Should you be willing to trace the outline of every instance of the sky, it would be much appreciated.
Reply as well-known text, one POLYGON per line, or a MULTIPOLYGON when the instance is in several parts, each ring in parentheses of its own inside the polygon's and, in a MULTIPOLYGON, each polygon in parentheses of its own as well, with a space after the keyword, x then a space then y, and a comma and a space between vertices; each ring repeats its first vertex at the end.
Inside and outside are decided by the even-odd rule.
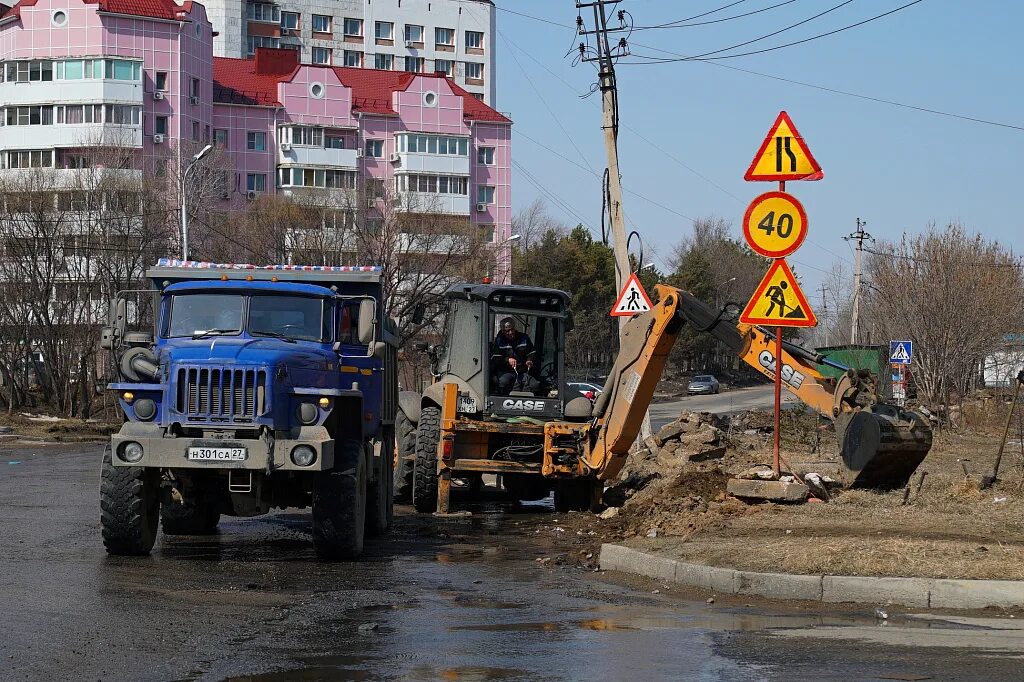
MULTIPOLYGON (((1024 225, 1019 204, 1024 176, 1024 130, 972 122, 836 94, 723 68, 729 66, 910 105, 1024 127, 1024 75, 1019 33, 1024 21, 1024 3, 1017 0, 923 0, 913 6, 855 28, 792 47, 710 63, 689 61, 652 65, 637 56, 622 59, 617 68, 621 128, 619 145, 627 227, 641 233, 647 254, 665 270, 674 244, 691 233, 693 218, 720 217, 731 223, 738 240, 745 206, 758 194, 778 188, 774 183, 743 181, 743 175, 780 110, 787 110, 825 173, 821 182, 787 182, 787 189, 803 203, 810 223, 807 241, 790 259, 808 294, 818 287, 836 261, 852 272, 853 254, 846 240, 860 217, 876 240, 890 240, 954 222, 1024 252, 1024 225)), ((573 225, 581 221, 600 234, 600 174, 605 167, 599 93, 582 100, 597 77, 593 65, 572 65, 576 9, 574 0, 497 0, 497 108, 513 118, 514 210, 544 195, 553 216, 573 225)), ((654 48, 686 56, 711 52, 768 34, 841 4, 844 0, 795 0, 750 16, 704 25, 633 31, 628 40, 634 55, 670 57, 654 48)), ((634 27, 664 24, 734 5, 686 23, 706 22, 777 5, 782 0, 625 0, 618 6, 632 14, 634 27)), ((795 28, 719 55, 774 47, 852 24, 903 5, 910 0, 851 0, 843 6, 795 28)), ((583 16, 592 28, 592 12, 583 16)))

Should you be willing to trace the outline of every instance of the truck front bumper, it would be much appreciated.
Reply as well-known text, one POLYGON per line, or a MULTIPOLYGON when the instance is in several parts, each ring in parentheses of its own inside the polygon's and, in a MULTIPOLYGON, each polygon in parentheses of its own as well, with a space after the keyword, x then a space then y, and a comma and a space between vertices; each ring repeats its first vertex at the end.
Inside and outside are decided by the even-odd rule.
POLYGON ((321 471, 333 469, 334 463, 334 441, 323 427, 301 427, 297 438, 267 440, 263 439, 221 439, 178 437, 166 436, 166 429, 155 424, 128 422, 111 439, 113 465, 119 467, 272 470, 295 471, 321 471), (239 461, 195 460, 189 458, 189 448, 245 448, 245 458, 239 461), (306 445, 313 448, 317 455, 313 463, 307 466, 296 465, 291 458, 291 453, 298 445, 306 445), (143 449, 143 456, 139 461, 128 463, 121 458, 124 445, 130 442, 138 443, 143 449))

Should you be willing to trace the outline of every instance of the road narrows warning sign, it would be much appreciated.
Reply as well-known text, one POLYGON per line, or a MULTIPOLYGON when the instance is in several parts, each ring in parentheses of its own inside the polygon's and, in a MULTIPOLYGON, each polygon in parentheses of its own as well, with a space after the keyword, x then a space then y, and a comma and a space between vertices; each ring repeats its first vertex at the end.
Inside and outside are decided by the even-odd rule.
POLYGON ((782 111, 769 131, 744 176, 745 180, 756 181, 821 180, 824 176, 822 169, 811 153, 809 148, 793 123, 787 112, 782 111))
POLYGON ((610 315, 614 317, 623 316, 631 316, 651 310, 654 306, 639 280, 636 273, 632 273, 620 293, 612 309, 610 315))
POLYGON ((814 327, 817 323, 816 317, 790 268, 783 258, 774 261, 741 315, 740 322, 749 324, 768 325, 779 327, 814 327))

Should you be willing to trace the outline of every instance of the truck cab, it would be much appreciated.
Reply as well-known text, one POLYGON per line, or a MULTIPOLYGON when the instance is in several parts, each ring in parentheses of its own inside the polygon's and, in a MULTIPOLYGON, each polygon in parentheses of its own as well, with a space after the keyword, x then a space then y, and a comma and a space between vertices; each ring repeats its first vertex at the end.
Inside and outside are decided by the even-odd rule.
MULTIPOLYGON (((147 273, 155 313, 150 329, 129 330, 130 295, 122 296, 111 305, 111 326, 104 330, 103 345, 112 351, 118 378, 107 387, 116 393, 126 421, 113 437, 104 462, 104 508, 133 501, 112 484, 133 476, 149 510, 158 509, 165 534, 213 533, 220 515, 255 516, 276 508, 313 506, 314 545, 323 557, 355 556, 363 547, 363 527, 380 532, 390 525, 394 413, 397 400, 396 367, 397 340, 384 313, 379 268, 213 266, 164 260, 147 273)), ((111 553, 148 553, 156 533, 155 512, 132 527, 104 514, 104 540, 111 553)))

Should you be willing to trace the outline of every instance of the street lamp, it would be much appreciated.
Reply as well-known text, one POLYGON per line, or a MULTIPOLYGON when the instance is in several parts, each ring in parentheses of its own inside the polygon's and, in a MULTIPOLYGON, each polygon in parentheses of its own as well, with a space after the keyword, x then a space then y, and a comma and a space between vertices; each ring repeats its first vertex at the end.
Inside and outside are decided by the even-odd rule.
POLYGON ((730 284, 738 278, 734 276, 722 282, 715 287, 715 294, 716 306, 721 306, 719 293, 722 287, 730 284))
MULTIPOLYGON (((522 238, 522 234, 514 234, 506 239, 498 243, 494 247, 494 251, 501 249, 506 245, 512 242, 518 241, 522 238)), ((488 273, 484 279, 488 280, 484 283, 489 283, 492 278, 491 258, 488 258, 488 273)))
POLYGON ((641 271, 652 268, 654 268, 656 264, 655 262, 649 262, 641 266, 640 271, 641 271))
POLYGON ((188 261, 188 227, 186 191, 186 184, 187 178, 191 171, 196 167, 198 162, 206 156, 214 149, 214 145, 208 144, 204 148, 194 155, 181 177, 180 196, 180 215, 182 239, 182 260, 188 261))

